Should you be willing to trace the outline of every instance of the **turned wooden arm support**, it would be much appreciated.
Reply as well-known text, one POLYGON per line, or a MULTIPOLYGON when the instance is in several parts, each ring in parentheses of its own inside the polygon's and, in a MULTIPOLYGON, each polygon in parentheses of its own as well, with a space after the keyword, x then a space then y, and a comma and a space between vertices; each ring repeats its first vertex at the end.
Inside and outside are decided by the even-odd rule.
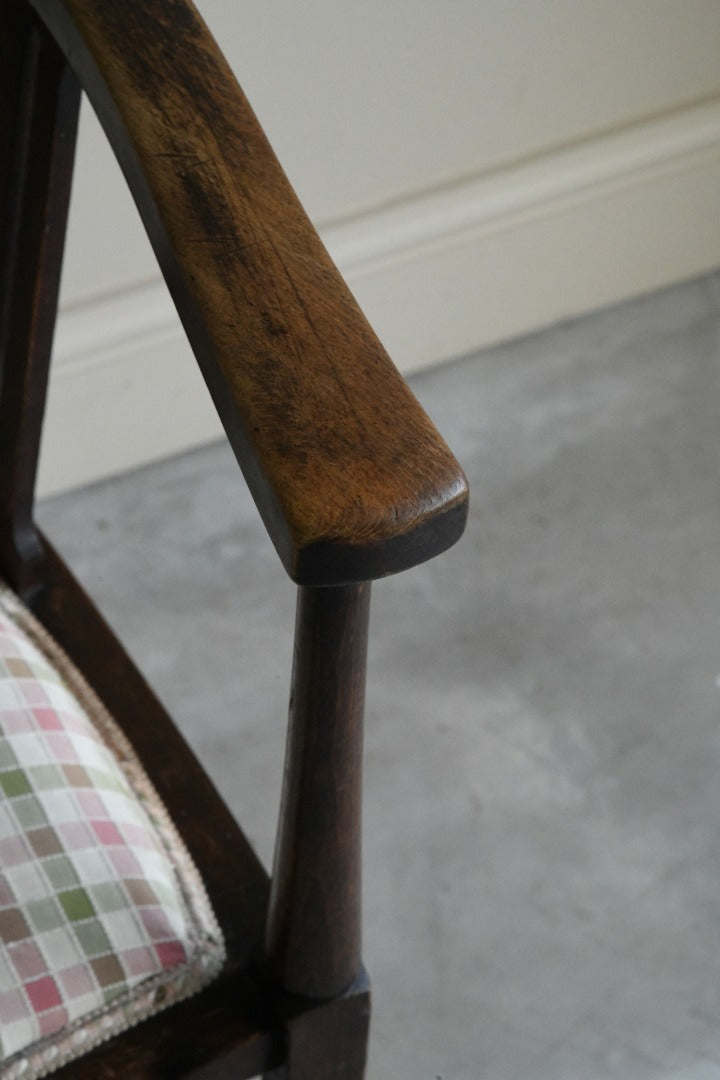
POLYGON ((189 0, 122 0, 30 0, 66 54, 101 121, 123 169, 221 419, 271 537, 291 578, 304 585, 339 584, 379 577, 421 562, 450 546, 462 534, 468 495, 460 468, 379 343, 311 225, 222 54, 189 0))

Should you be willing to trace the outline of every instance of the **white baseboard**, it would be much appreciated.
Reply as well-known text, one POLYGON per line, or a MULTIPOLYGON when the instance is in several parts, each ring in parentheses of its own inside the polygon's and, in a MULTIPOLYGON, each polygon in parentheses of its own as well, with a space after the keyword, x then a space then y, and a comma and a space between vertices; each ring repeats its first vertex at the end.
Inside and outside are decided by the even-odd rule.
MULTIPOLYGON (((476 177, 320 229, 330 251, 396 362, 405 373, 706 271, 720 264, 720 100, 714 100, 485 175, 476 177)), ((60 313, 41 466, 40 491, 45 494, 92 481, 208 441, 220 432, 162 282, 156 279, 60 313)))

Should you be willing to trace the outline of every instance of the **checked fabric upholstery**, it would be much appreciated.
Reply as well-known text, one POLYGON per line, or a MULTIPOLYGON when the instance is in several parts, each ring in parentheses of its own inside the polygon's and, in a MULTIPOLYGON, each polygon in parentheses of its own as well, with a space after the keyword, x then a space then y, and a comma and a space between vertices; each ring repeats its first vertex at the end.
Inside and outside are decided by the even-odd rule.
POLYGON ((2 587, 0 591, 0 1077, 4 1080, 41 1076, 111 1036, 206 985, 219 970, 224 956, 222 939, 197 871, 129 745, 81 677, 12 593, 2 587))

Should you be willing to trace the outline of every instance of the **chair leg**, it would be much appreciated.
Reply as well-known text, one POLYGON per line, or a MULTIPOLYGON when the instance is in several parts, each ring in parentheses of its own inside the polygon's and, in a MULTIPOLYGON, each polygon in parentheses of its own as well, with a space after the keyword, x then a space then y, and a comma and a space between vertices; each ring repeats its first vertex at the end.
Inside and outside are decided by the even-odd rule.
POLYGON ((369 583, 347 586, 299 590, 287 760, 266 938, 267 969, 278 993, 278 1005, 285 1022, 286 1065, 266 1075, 265 1080, 360 1080, 364 1077, 370 1008, 370 988, 360 957, 360 800, 365 659, 370 591, 369 583))
POLYGON ((322 1004, 316 1004, 310 1010, 295 1012, 290 1006, 286 1012, 287 1065, 264 1075, 264 1080, 363 1080, 365 1072, 370 1013, 370 991, 367 976, 363 972, 342 996, 322 1004))
POLYGON ((370 583, 343 586, 299 589, 286 764, 266 935, 266 955, 271 978, 283 991, 301 998, 322 1001, 333 1000, 352 984, 361 969, 360 857, 363 712, 370 583))

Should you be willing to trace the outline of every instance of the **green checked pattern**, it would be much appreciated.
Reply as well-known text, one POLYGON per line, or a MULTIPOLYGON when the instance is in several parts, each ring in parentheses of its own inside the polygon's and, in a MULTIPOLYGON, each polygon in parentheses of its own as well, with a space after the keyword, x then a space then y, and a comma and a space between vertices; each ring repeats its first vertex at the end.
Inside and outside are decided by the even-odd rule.
POLYGON ((5 1080, 42 1076, 127 1027, 205 986, 218 973, 224 958, 222 939, 197 871, 128 743, 69 661, 10 592, 0 586, 0 1076, 5 1080))

